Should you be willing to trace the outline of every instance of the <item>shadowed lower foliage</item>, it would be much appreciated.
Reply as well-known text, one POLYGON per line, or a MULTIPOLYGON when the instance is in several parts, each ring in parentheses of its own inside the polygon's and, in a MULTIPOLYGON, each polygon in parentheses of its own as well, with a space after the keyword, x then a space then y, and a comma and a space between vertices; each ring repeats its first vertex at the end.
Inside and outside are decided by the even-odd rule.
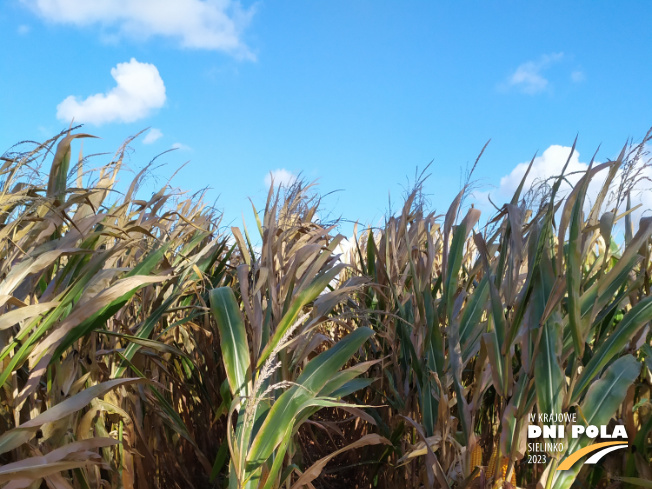
POLYGON ((270 191, 262 213, 254 209, 254 227, 220 229, 220 216, 197 196, 185 197, 166 186, 145 201, 136 194, 144 169, 129 186, 118 185, 126 144, 107 165, 89 172, 83 155, 71 166, 71 142, 90 135, 67 133, 23 153, 5 153, 0 172, 0 488, 137 488, 464 487, 644 487, 652 477, 652 379, 651 218, 633 222, 629 193, 644 163, 643 145, 625 148, 617 160, 591 165, 570 193, 561 194, 562 174, 535 189, 521 187, 491 218, 463 205, 468 188, 464 187, 444 216, 429 210, 419 178, 399 213, 389 216, 382 227, 357 233, 342 256, 343 237, 318 218, 319 200, 312 187, 301 182, 270 191), (601 463, 556 472, 558 461, 593 441, 587 438, 568 440, 565 452, 547 453, 545 464, 529 464, 525 429, 529 414, 575 412, 583 424, 625 425, 630 447, 607 456, 601 463), (38 172, 44 158, 53 161, 48 176, 38 172))

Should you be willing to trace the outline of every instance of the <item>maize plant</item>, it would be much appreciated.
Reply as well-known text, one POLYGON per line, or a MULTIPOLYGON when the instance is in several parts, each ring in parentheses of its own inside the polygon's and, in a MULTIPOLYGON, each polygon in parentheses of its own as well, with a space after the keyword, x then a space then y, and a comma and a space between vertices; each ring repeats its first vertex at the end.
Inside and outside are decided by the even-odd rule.
MULTIPOLYGON (((305 197, 306 189, 299 183, 289 190, 290 195, 281 203, 271 187, 259 232, 262 244, 260 256, 255 255, 246 227, 244 236, 236 227, 233 232, 244 262, 238 266, 238 300, 232 287, 224 287, 211 290, 210 301, 220 334, 222 354, 232 400, 229 408, 228 419, 237 414, 235 426, 227 426, 227 439, 230 457, 229 470, 229 488, 273 488, 290 483, 294 474, 298 477, 291 487, 302 487, 320 475, 322 460, 303 470, 292 466, 297 450, 295 438, 298 428, 322 407, 358 408, 340 401, 346 396, 368 385, 373 379, 358 379, 375 361, 361 363, 342 370, 373 333, 366 327, 353 327, 355 304, 338 307, 340 303, 350 301, 350 294, 361 286, 361 278, 352 278, 334 289, 330 285, 344 267, 332 253, 343 236, 330 237, 328 229, 310 220, 316 210, 305 197)), ((375 433, 352 442, 351 448, 389 442, 375 433)))

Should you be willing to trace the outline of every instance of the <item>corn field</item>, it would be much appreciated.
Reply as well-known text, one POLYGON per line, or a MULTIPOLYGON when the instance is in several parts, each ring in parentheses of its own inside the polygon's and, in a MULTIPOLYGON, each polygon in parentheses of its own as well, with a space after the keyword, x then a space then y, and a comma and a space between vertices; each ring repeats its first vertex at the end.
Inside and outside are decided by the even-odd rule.
POLYGON ((75 160, 70 145, 93 136, 68 131, 42 144, 3 154, 0 175, 0 484, 3 489, 307 488, 652 488, 652 331, 652 218, 633 219, 632 190, 642 177, 650 134, 638 145, 627 144, 616 160, 591 164, 569 192, 565 173, 526 189, 525 177, 509 202, 496 202, 493 217, 470 205, 470 182, 441 216, 431 209, 424 194, 425 173, 418 178, 398 213, 386 217, 383 227, 357 227, 346 248, 336 225, 319 220, 320 199, 314 186, 300 181, 287 188, 271 187, 263 209, 253 208, 249 226, 223 228, 219 212, 204 203, 201 194, 186 196, 166 186, 145 200, 137 193, 147 167, 125 188, 124 156, 130 139, 108 163, 92 170, 81 152, 75 160), (544 463, 532 463, 527 433, 531 415, 573 412, 581 425, 625 425, 629 445, 593 465, 577 463, 570 470, 556 471, 561 459, 593 442, 590 437, 564 438, 564 451, 543 453, 544 463))

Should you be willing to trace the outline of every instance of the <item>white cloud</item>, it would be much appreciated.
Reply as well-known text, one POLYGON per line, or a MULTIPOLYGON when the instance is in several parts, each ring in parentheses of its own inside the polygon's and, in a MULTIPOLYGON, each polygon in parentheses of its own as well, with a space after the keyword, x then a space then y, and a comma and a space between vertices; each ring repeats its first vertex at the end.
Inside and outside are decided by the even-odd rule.
POLYGON ((157 69, 153 64, 141 63, 133 58, 128 62, 119 64, 111 70, 111 76, 116 80, 116 86, 107 92, 93 95, 81 100, 74 96, 70 96, 63 100, 57 107, 57 118, 65 122, 69 122, 74 118, 75 122, 87 122, 92 124, 99 125, 110 122, 121 122, 130 123, 146 117, 155 109, 162 107, 166 100, 166 89, 157 69))
POLYGON ((152 144, 163 136, 163 134, 160 130, 156 128, 151 128, 146 135, 143 140, 143 144, 152 144))
POLYGON ((292 185, 296 181, 297 177, 291 172, 285 169, 277 169, 267 174, 264 179, 265 184, 268 188, 272 183, 272 179, 275 186, 282 186, 286 187, 292 185))
POLYGON ((247 9, 241 7, 240 2, 231 0, 39 0, 20 0, 47 21, 81 27, 103 27, 102 36, 117 38, 125 37, 138 40, 144 40, 155 36, 176 39, 182 47, 225 51, 240 57, 253 58, 253 56, 241 39, 242 33, 248 24, 255 11, 254 6, 247 9))
POLYGON ((517 67, 513 74, 509 76, 504 85, 508 88, 514 87, 527 94, 532 95, 545 91, 549 84, 548 79, 543 76, 543 72, 553 64, 557 62, 563 58, 563 53, 554 53, 541 56, 538 60, 526 62, 517 67))
MULTIPOLYGON (((540 156, 536 157, 525 183, 524 189, 529 189, 534 184, 538 184, 552 177, 560 175, 572 148, 558 145, 552 145, 540 156)), ((495 197, 503 202, 509 201, 520 183, 529 165, 529 161, 517 165, 509 174, 502 177, 497 192, 491 192, 492 199, 496 203, 495 197)), ((575 184, 582 175, 576 172, 582 172, 589 168, 587 164, 579 161, 579 151, 574 151, 566 171, 567 179, 560 188, 560 192, 564 193, 570 189, 570 184, 575 184)))
POLYGON ((172 144, 171 148, 174 149, 185 151, 190 151, 192 148, 189 146, 179 142, 176 142, 172 144))
POLYGON ((583 71, 579 70, 576 70, 571 73, 571 80, 575 83, 579 83, 583 82, 586 78, 586 77, 583 71))
MULTIPOLYGON (((500 179, 500 185, 493 191, 475 191, 472 198, 487 218, 495 211, 488 198, 499 207, 510 200, 525 174, 530 161, 516 164, 511 172, 500 179)), ((524 190, 521 196, 534 185, 560 175, 571 151, 571 147, 552 145, 545 150, 541 156, 536 157, 524 185, 524 190)), ((638 181, 631 191, 632 206, 642 204, 640 208, 633 213, 633 222, 638 226, 638 220, 644 215, 649 215, 652 208, 652 169, 644 164, 649 160, 650 148, 646 146, 647 153, 634 165, 641 169, 638 181)), ((580 154, 576 150, 572 155, 565 173, 567 179, 560 185, 559 196, 567 195, 588 168, 588 164, 580 161, 580 154)), ((607 173, 606 169, 595 175, 590 184, 587 193, 587 205, 585 212, 589 210, 589 204, 594 201, 605 180, 607 173)), ((622 170, 619 170, 612 184, 613 191, 618 188, 622 180, 622 170)), ((609 203, 612 196, 610 194, 605 201, 603 212, 609 203)), ((618 212, 625 211, 622 206, 618 212)), ((594 166, 600 164, 595 161, 594 166)))

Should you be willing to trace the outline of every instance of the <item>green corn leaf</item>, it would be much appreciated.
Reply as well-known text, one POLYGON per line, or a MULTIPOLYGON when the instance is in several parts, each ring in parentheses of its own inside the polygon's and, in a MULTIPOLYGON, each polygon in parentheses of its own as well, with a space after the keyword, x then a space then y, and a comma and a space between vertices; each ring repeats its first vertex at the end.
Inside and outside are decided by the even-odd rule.
POLYGON ((314 398, 337 373, 351 357, 373 333, 370 329, 362 327, 355 330, 328 350, 321 353, 309 362, 296 380, 296 385, 284 392, 273 405, 252 443, 247 459, 254 467, 258 467, 268 459, 279 445, 287 431, 292 429, 295 419, 306 402, 314 398))
POLYGON ((505 381, 505 377, 503 357, 500 352, 500 347, 497 342, 497 338, 495 333, 493 331, 482 334, 482 340, 484 343, 486 348, 494 386, 498 394, 506 398, 507 396, 505 381))
POLYGON ((336 373, 324 386, 319 393, 320 396, 336 397, 333 393, 339 390, 343 386, 368 370, 373 365, 381 361, 379 359, 370 361, 359 363, 336 373))
POLYGON ((567 250, 566 263, 567 268, 566 272, 568 299, 568 309, 569 323, 576 353, 580 358, 583 354, 586 334, 581 315, 580 300, 580 294, 582 275, 582 243, 583 209, 586 191, 589 182, 590 168, 579 183, 579 191, 572 210, 567 250))
MULTIPOLYGON (((177 295, 173 293, 157 308, 149 314, 134 336, 138 338, 149 338, 149 337, 159 321, 177 299, 177 295)), ((141 345, 131 341, 126 348, 123 356, 124 358, 116 370, 114 376, 122 376, 128 367, 128 361, 131 361, 136 353, 140 350, 141 345)))
MULTIPOLYGON (((272 489, 277 486, 277 478, 281 470, 286 452, 291 439, 292 429, 288 429, 284 434, 282 442, 278 451, 274 456, 274 460, 271 467, 264 486, 263 489, 272 489)), ((255 486, 250 486, 254 489, 255 486)))
POLYGON ((628 312, 614 331, 594 353, 591 359, 582 372, 574 388, 571 402, 577 402, 584 391, 592 381, 614 356, 620 353, 625 346, 639 330, 643 326, 652 319, 652 297, 648 297, 641 301, 628 312))
POLYGON ((485 275, 473 292, 463 310, 460 325, 460 345, 470 347, 469 343, 473 343, 473 340, 478 337, 481 329, 481 317, 486 307, 489 296, 489 275, 485 275))
MULTIPOLYGON (((641 365, 632 355, 625 355, 617 360, 608 368, 600 379, 591 385, 580 407, 586 425, 598 426, 607 424, 618 408, 623 402, 629 388, 640 373, 641 365)), ((557 472, 553 487, 555 489, 568 489, 572 484, 583 464, 578 463, 569 470, 557 472)), ((570 441, 566 453, 571 454, 589 444, 593 440, 585 436, 570 441)))
POLYGON ((548 302, 553 291, 554 281, 551 259, 547 256, 543 256, 538 272, 535 276, 535 282, 531 299, 532 315, 531 319, 540 328, 532 331, 531 337, 541 335, 536 355, 534 372, 537 400, 540 413, 556 413, 561 412, 561 406, 564 395, 565 377, 561 365, 562 330, 558 311, 554 312, 548 320, 541 324, 541 320, 548 302))
POLYGON ((357 378, 347 382, 337 389, 333 391, 329 396, 337 399, 341 399, 360 390, 364 389, 372 384, 376 380, 372 378, 357 378))
POLYGON ((491 301, 491 309, 490 324, 493 323, 493 327, 488 333, 484 333, 482 337, 486 347, 495 388, 499 394, 506 398, 507 394, 506 372, 504 366, 502 350, 505 339, 506 323, 502 304, 496 287, 492 281, 493 279, 489 281, 489 286, 491 301))
POLYGON ((346 265, 339 265, 329 270, 318 275, 315 278, 309 285, 299 292, 291 303, 287 311, 279 323, 273 336, 263 351, 258 361, 257 367, 259 369, 279 344, 281 339, 296 320, 302 308, 317 298, 344 267, 346 265))
POLYGON ((220 336, 223 360, 233 397, 248 395, 248 384, 251 378, 251 370, 249 349, 244 322, 234 294, 232 289, 228 287, 221 287, 210 291, 210 298, 211 308, 216 320, 220 336))
POLYGON ((426 340, 424 348, 425 352, 425 364, 431 372, 436 372, 442 378, 444 374, 444 351, 443 340, 433 302, 431 295, 428 291, 423 291, 423 298, 427 327, 426 340))
POLYGON ((465 241, 469 233, 480 217, 480 210, 473 208, 468 211, 466 216, 457 227, 454 232, 447 264, 446 277, 446 281, 444 289, 444 299, 441 304, 446 307, 446 313, 449 318, 449 322, 452 322, 453 304, 456 291, 458 287, 459 273, 464 255, 465 241))
POLYGON ((621 482, 623 483, 645 488, 652 488, 652 480, 642 479, 644 478, 630 477, 622 477, 614 475, 611 475, 610 478, 615 481, 621 482))
POLYGON ((534 374, 537 397, 537 401, 540 413, 560 413, 564 392, 564 388, 565 382, 564 373, 560 365, 558 354, 561 350, 561 329, 559 323, 551 319, 546 322, 542 327, 541 339, 539 345, 539 351, 536 358, 534 374))
POLYGON ((448 341, 448 351, 450 359, 450 363, 453 379, 453 385, 456 395, 457 401, 458 415, 460 420, 464 438, 467 443, 472 432, 471 415, 464 393, 464 389, 462 377, 463 371, 463 366, 461 350, 459 339, 459 323, 455 320, 449 328, 448 341))

